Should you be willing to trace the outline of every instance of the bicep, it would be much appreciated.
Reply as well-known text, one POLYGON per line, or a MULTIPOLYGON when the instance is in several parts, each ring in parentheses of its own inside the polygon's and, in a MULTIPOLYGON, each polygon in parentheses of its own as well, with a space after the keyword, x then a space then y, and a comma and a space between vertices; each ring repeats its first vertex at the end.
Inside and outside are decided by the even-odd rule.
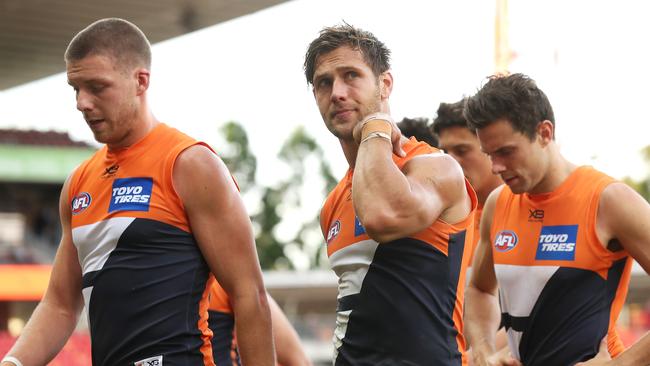
POLYGON ((650 274, 650 205, 636 192, 628 186, 622 183, 615 183, 610 185, 603 191, 599 205, 597 226, 610 234, 606 235, 608 239, 613 238, 617 239, 630 255, 643 267, 646 272, 650 274))
POLYGON ((485 204, 480 220, 480 236, 472 265, 472 275, 470 284, 474 287, 484 292, 488 292, 496 295, 497 291, 497 281, 494 266, 491 238, 491 226, 496 199, 502 189, 498 188, 492 192, 485 204))
POLYGON ((248 282, 252 278, 259 280, 260 275, 254 243, 251 224, 238 191, 224 163, 204 146, 196 145, 185 150, 178 158, 173 173, 175 187, 184 204, 192 232, 203 255, 210 268, 226 291, 232 296, 236 296, 234 281, 248 282))
POLYGON ((465 183, 461 169, 455 161, 448 155, 438 155, 420 156, 412 159, 402 168, 409 183, 414 204, 418 209, 414 212, 419 212, 419 218, 426 227, 439 218, 449 222, 457 222, 465 218, 470 204, 462 205, 467 197, 465 183))

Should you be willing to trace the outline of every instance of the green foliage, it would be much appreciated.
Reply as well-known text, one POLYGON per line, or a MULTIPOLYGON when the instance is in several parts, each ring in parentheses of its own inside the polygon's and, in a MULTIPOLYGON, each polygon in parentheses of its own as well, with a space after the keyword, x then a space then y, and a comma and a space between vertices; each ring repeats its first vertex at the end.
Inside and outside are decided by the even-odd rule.
POLYGON ((223 152, 221 156, 223 160, 235 178, 241 190, 244 191, 248 190, 250 185, 254 184, 257 165, 257 160, 251 151, 247 134, 241 125, 232 121, 225 124, 221 129, 221 131, 227 143, 227 151, 223 152))
POLYGON ((252 215, 251 219, 256 230, 256 244, 261 265, 263 269, 268 269, 282 267, 292 267, 292 262, 286 256, 284 249, 287 244, 294 244, 308 256, 312 267, 320 265, 319 260, 324 246, 320 246, 315 253, 310 253, 305 237, 310 232, 319 231, 318 212, 313 213, 313 218, 299 224, 294 237, 287 241, 280 240, 275 233, 276 227, 283 221, 279 211, 280 206, 287 206, 293 209, 298 209, 302 206, 299 191, 304 185, 304 177, 307 163, 315 161, 318 165, 318 171, 325 182, 325 191, 322 197, 334 187, 336 180, 333 176, 329 165, 324 158, 324 153, 316 141, 301 127, 297 128, 289 137, 282 147, 278 155, 279 160, 290 166, 291 173, 274 187, 261 187, 255 180, 257 160, 250 148, 246 132, 241 125, 235 122, 229 122, 221 130, 227 143, 222 154, 223 159, 238 182, 243 191, 259 190, 261 197, 261 206, 260 211, 252 215))

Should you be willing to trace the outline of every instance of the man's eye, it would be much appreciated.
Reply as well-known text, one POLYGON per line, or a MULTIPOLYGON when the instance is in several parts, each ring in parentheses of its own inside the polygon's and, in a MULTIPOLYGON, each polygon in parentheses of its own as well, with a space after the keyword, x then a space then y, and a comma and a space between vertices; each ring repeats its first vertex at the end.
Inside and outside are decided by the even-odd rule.
POLYGON ((322 79, 317 82, 317 88, 325 88, 330 86, 331 85, 331 81, 328 79, 322 79))
POLYGON ((105 85, 91 85, 89 89, 94 93, 98 93, 104 90, 105 89, 105 85))

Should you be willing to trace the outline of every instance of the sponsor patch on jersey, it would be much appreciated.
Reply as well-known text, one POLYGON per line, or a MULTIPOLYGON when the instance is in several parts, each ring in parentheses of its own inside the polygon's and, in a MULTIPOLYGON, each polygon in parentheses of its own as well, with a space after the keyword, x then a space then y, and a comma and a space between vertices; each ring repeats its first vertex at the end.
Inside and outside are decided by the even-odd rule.
POLYGON ((82 212, 89 207, 92 201, 92 198, 90 194, 86 192, 82 192, 77 195, 73 199, 71 203, 72 214, 74 215, 78 214, 82 212))
POLYGON ((141 360, 134 363, 134 366, 162 366, 163 364, 163 355, 158 355, 160 356, 156 356, 141 360))
POLYGON ((512 250, 518 244, 518 239, 517 235, 513 231, 505 230, 506 231, 501 231, 497 233, 494 244, 496 250, 502 252, 506 252, 512 250))
POLYGON ((335 221, 337 222, 334 222, 328 231, 326 241, 327 245, 328 244, 335 238, 337 237, 341 230, 341 224, 339 220, 335 221))
POLYGON ((539 260, 575 260, 575 250, 578 225, 561 225, 559 226, 543 226, 539 237, 538 246, 535 259, 539 260))
POLYGON ((124 178, 114 180, 111 195, 111 201, 109 207, 109 212, 122 211, 149 211, 150 202, 153 183, 153 179, 149 177, 138 177, 136 178, 124 178))
POLYGON ((359 217, 355 216, 355 237, 362 235, 366 233, 366 231, 362 224, 358 218, 359 217))

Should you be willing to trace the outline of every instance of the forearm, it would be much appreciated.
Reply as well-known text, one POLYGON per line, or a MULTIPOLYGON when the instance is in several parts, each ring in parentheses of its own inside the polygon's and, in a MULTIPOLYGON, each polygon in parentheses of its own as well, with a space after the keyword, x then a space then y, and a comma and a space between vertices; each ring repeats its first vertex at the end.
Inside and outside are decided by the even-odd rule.
POLYGON ((398 208, 402 200, 410 194, 410 186, 406 177, 393 161, 392 156, 392 146, 390 141, 380 138, 375 138, 365 142, 360 145, 355 165, 353 181, 353 190, 355 206, 363 209, 384 208, 398 208))
POLYGON ((46 302, 41 302, 36 308, 34 312, 15 344, 7 354, 17 358, 22 362, 23 366, 37 366, 44 365, 54 358, 64 345, 77 324, 78 316, 78 312, 69 312, 61 310, 55 306, 46 302))
POLYGON ((416 206, 420 204, 415 202, 409 182, 406 177, 393 162, 390 142, 380 138, 375 138, 361 144, 357 157, 354 173, 352 187, 353 201, 355 212, 364 226, 368 235, 379 242, 385 242, 403 236, 408 227, 405 223, 412 226, 419 221, 410 218, 419 211, 416 206))
POLYGON ((305 353, 297 333, 289 321, 275 301, 269 295, 269 303, 273 326, 273 335, 278 363, 283 366, 312 366, 311 362, 305 353))
POLYGON ((271 321, 268 302, 265 292, 263 290, 256 294, 239 297, 231 297, 234 312, 236 321, 236 330, 240 355, 244 366, 275 366, 275 357, 271 321))
POLYGON ((495 335, 499 327, 501 316, 497 297, 493 294, 481 291, 475 287, 469 286, 466 291, 465 312, 465 334, 472 349, 474 357, 486 357, 495 352, 495 335))
MULTIPOLYGON (((292 353, 285 352, 277 354, 277 361, 280 365, 285 366, 312 366, 311 360, 307 356, 302 350, 301 348, 292 348, 298 352, 292 353)), ((281 347, 279 344, 277 347, 281 347)))

